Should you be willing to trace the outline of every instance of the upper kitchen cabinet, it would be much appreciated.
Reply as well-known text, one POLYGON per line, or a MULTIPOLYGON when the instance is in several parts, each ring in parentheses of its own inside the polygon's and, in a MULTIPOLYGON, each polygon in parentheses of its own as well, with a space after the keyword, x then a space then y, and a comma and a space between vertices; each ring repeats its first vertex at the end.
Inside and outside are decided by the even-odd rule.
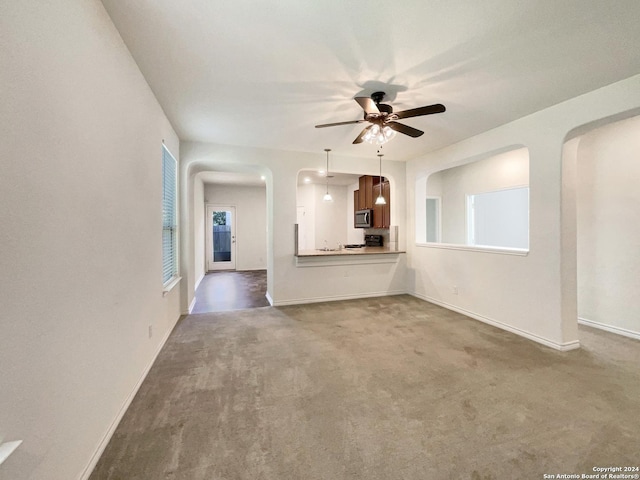
POLYGON ((368 175, 364 176, 359 176, 359 200, 358 204, 360 209, 372 209, 374 204, 373 195, 374 177, 368 175))
POLYGON ((380 177, 367 175, 359 177, 359 190, 354 191, 354 211, 369 209, 373 209, 373 228, 389 228, 390 224, 390 190, 389 181, 385 179, 380 183, 380 177), (381 191, 386 203, 385 205, 376 205, 374 200, 379 196, 381 191))
POLYGON ((373 210, 373 228, 390 228, 390 185, 388 180, 385 180, 381 183, 377 183, 373 188, 374 207, 373 210), (382 205, 375 204, 375 200, 381 193, 386 203, 382 205))

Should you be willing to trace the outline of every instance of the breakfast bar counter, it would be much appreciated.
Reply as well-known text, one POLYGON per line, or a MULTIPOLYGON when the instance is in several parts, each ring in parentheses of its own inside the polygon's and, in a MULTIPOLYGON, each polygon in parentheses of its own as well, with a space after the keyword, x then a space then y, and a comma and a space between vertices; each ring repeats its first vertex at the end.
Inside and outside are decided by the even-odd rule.
POLYGON ((397 254, 406 253, 405 251, 393 250, 387 247, 362 247, 358 248, 346 248, 331 250, 318 249, 314 250, 301 250, 295 255, 298 257, 317 257, 338 256, 361 255, 397 254))
POLYGON ((398 263, 400 254, 406 253, 405 251, 392 249, 388 247, 362 247, 360 248, 345 248, 333 250, 300 250, 295 256, 297 267, 322 267, 342 265, 385 264, 398 263))

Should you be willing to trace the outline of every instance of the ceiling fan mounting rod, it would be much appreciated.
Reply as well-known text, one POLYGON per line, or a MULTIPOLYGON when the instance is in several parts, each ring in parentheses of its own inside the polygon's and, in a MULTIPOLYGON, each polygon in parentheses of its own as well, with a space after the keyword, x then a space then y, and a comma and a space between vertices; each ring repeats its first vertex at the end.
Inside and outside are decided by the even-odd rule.
POLYGON ((377 104, 378 104, 382 101, 386 94, 384 93, 386 92, 378 91, 371 94, 371 99, 377 104))

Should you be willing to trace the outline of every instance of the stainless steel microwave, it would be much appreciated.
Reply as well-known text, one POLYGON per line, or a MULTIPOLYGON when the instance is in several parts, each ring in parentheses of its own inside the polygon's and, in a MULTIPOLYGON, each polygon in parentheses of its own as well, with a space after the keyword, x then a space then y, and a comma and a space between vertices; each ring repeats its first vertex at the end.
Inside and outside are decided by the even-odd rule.
POLYGON ((354 228, 371 228, 373 224, 373 211, 370 209, 365 209, 363 210, 359 210, 355 212, 354 224, 354 228))

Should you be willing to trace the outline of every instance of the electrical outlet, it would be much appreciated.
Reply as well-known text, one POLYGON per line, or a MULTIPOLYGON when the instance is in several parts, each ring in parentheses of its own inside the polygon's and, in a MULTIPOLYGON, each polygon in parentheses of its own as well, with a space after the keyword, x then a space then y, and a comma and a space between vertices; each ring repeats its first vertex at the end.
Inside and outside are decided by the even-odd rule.
POLYGON ((153 329, 152 325, 149 325, 148 330, 148 334, 149 338, 152 338, 153 333, 153 329))
POLYGON ((457 295, 458 295, 458 287, 454 285, 453 287, 452 285, 452 294, 457 295))

